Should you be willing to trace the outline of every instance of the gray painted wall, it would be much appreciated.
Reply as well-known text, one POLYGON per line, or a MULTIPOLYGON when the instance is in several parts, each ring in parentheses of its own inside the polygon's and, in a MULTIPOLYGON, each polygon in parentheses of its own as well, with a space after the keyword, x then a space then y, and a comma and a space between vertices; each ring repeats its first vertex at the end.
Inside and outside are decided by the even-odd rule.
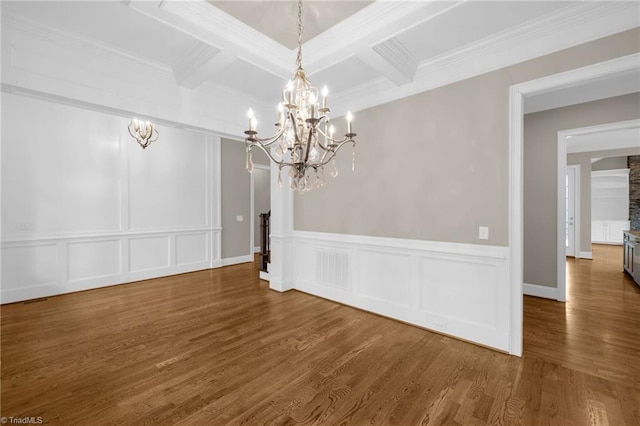
POLYGON ((221 196, 222 224, 221 245, 222 259, 251 255, 250 242, 250 175, 246 169, 246 154, 244 142, 231 140, 222 138, 221 147, 221 181, 222 187, 221 196), (240 222, 236 221, 236 216, 243 216, 244 220, 240 222))
MULTIPOLYGON (((637 52, 640 48, 640 30, 634 29, 433 90, 358 112, 353 120, 354 131, 358 133, 356 172, 350 172, 351 154, 348 148, 340 152, 338 157, 339 177, 329 180, 327 186, 295 197, 295 229, 299 230, 507 246, 508 242, 508 100, 511 85, 637 52), (489 240, 478 240, 478 226, 488 226, 490 230, 489 240)), ((545 162, 536 169, 528 167, 529 178, 545 174, 555 182, 555 157, 543 156, 545 162)), ((555 221, 554 201, 543 206, 555 221)), ((342 119, 334 119, 338 133, 344 132, 342 119)), ((556 249, 545 249, 554 258, 556 249)), ((544 255, 539 267, 546 267, 544 255)), ((540 226, 551 226, 545 219, 540 226)), ((555 235, 555 223, 551 228, 555 235)))
MULTIPOLYGON (((562 130, 635 119, 640 118, 640 95, 636 93, 527 115, 524 120, 524 283, 555 287, 557 283, 557 133, 562 130)), ((581 159, 572 157, 570 161, 578 161, 581 165, 581 251, 590 251, 591 201, 591 165, 590 158, 607 156, 600 152, 587 154, 581 159)))

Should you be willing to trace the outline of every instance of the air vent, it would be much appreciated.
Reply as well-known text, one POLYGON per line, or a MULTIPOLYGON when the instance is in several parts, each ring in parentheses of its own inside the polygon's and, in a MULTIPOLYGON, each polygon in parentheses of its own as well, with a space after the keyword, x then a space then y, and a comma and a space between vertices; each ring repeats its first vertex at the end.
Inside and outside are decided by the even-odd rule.
POLYGON ((350 286, 350 261, 349 254, 338 252, 322 250, 316 251, 316 278, 318 283, 322 285, 348 290, 350 286))

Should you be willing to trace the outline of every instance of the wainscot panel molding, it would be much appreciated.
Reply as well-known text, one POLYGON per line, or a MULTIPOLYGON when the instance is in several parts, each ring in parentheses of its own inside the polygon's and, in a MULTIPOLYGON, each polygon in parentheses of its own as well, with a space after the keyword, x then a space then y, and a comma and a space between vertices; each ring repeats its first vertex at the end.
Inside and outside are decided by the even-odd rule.
POLYGON ((293 288, 305 292, 446 334, 505 351, 509 350, 510 289, 508 247, 489 246, 351 235, 294 231, 292 239, 293 288))
POLYGON ((0 302, 8 303, 221 266, 220 187, 220 137, 160 125, 161 139, 143 151, 127 132, 128 119, 91 110, 6 93, 2 100, 3 111, 2 148, 2 265, 0 302), (23 130, 34 120, 47 125, 30 127, 28 136, 23 130))
POLYGON ((101 235, 77 237, 37 238, 21 241, 2 241, 2 257, 3 261, 1 303, 9 303, 147 279, 205 269, 220 266, 219 255, 215 250, 216 242, 220 237, 220 229, 204 228, 197 231, 193 229, 135 233, 131 232, 115 233, 109 236, 101 235))

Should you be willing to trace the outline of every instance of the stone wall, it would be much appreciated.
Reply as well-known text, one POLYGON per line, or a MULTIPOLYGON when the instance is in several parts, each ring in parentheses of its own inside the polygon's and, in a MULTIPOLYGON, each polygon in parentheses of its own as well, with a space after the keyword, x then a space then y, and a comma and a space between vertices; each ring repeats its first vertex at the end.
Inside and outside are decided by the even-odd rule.
POLYGON ((630 228, 633 230, 640 230, 640 156, 628 156, 628 166, 630 170, 629 175, 629 212, 630 228))

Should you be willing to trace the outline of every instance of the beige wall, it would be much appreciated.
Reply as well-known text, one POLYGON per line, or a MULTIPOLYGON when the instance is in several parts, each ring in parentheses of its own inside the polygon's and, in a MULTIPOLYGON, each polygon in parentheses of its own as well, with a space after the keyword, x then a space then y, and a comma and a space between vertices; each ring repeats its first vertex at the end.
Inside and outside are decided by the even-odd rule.
MULTIPOLYGON (((524 120, 524 283, 555 287, 557 282, 557 132, 564 130, 640 118, 640 95, 636 93, 527 115, 524 120)), ((580 251, 590 251, 591 201, 591 158, 607 156, 597 152, 580 155, 572 155, 568 158, 569 164, 581 164, 581 246, 580 251)), ((612 155, 624 155, 621 151, 612 155)))
MULTIPOLYGON (((508 90, 510 85, 640 51, 640 30, 636 29, 599 40, 396 101, 358 112, 354 120, 354 129, 358 134, 356 172, 350 172, 350 148, 340 153, 338 162, 340 173, 337 179, 331 179, 326 187, 295 197, 295 229, 313 231, 508 246, 508 90), (478 226, 489 226, 490 240, 478 240, 478 226)), ((555 175, 555 158, 539 172, 555 175)))
POLYGON ((243 142, 231 140, 222 138, 221 147, 221 168, 222 198, 221 202, 222 214, 222 249, 222 260, 251 254, 250 241, 250 220, 251 216, 250 205, 250 176, 245 167, 246 161, 245 146, 243 142), (240 222, 236 221, 236 216, 243 216, 244 220, 240 222))

